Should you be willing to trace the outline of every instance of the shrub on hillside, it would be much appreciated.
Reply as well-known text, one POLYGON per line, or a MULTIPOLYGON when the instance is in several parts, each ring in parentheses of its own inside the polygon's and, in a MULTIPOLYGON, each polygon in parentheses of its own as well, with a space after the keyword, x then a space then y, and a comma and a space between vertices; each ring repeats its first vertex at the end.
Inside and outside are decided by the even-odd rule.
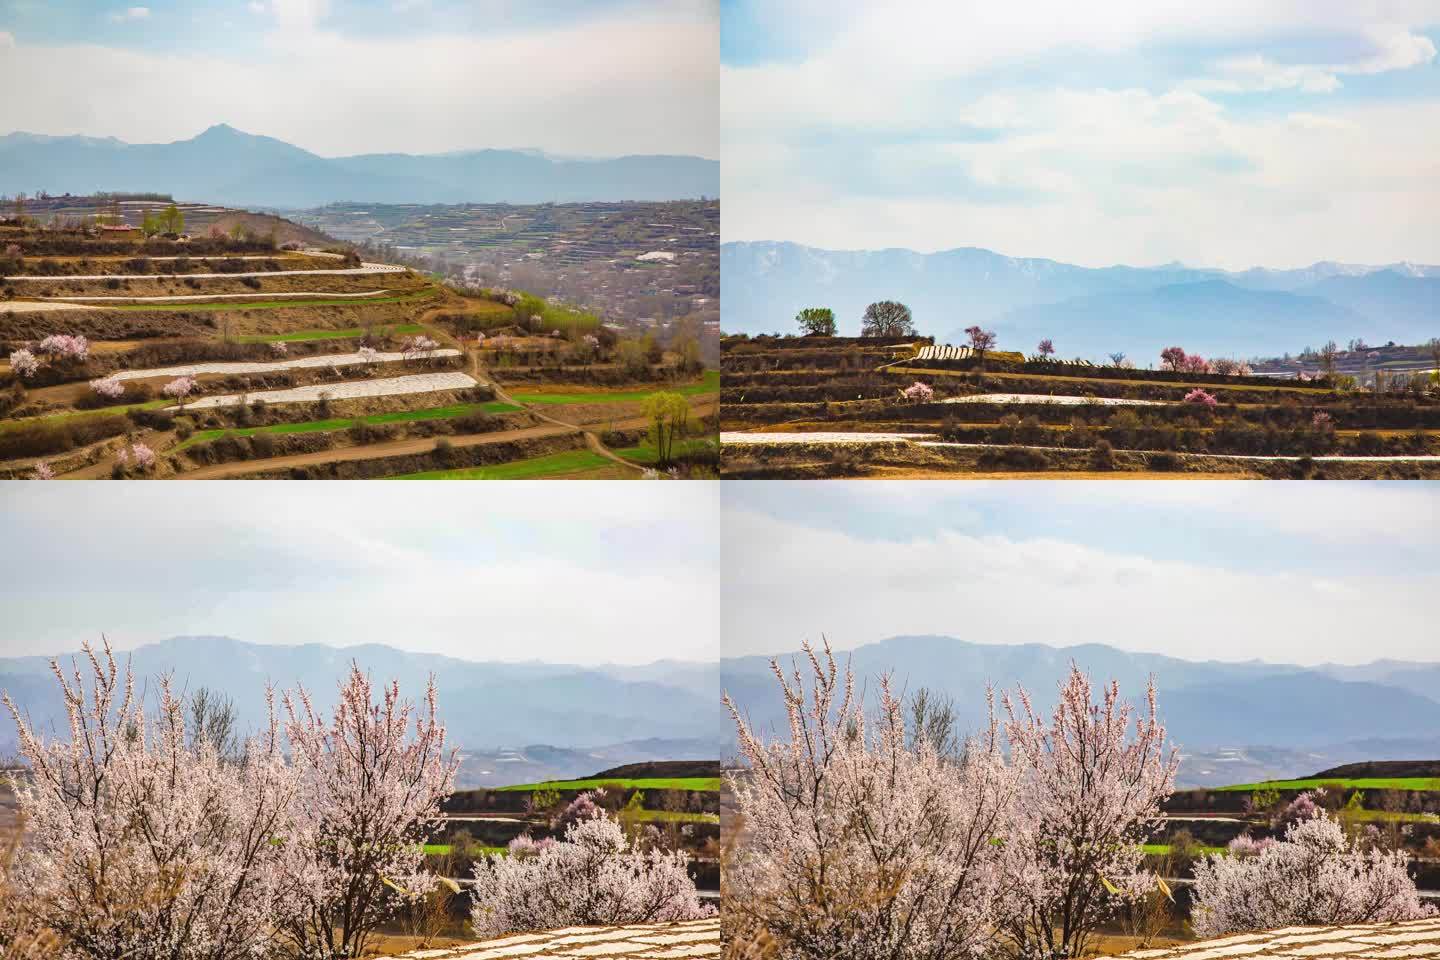
POLYGON ((1434 914, 1434 909, 1423 904, 1407 871, 1408 853, 1366 849, 1360 840, 1347 841, 1339 824, 1322 813, 1291 824, 1282 840, 1236 856, 1212 855, 1195 865, 1193 925, 1201 937, 1214 937, 1233 932, 1301 925, 1337 925, 1414 919, 1434 914))
POLYGON ((513 845, 515 856, 494 855, 475 864, 471 923, 480 936, 581 925, 619 925, 688 920, 709 915, 685 869, 690 857, 683 851, 668 852, 645 848, 640 841, 626 838, 619 824, 600 813, 571 824, 560 842, 520 840, 513 845))
POLYGON ((131 422, 124 416, 116 414, 99 415, 69 418, 56 422, 17 423, 0 432, 0 460, 47 455, 63 452, 128 432, 131 422))

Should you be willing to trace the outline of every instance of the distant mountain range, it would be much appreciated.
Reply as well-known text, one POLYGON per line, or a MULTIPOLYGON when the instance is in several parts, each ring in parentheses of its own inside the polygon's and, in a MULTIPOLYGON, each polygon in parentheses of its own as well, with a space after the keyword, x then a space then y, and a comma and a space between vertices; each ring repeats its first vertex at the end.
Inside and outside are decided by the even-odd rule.
MULTIPOLYGON (((998 691, 1024 685, 1041 709, 1049 710, 1056 687, 1073 660, 1095 679, 1115 678, 1126 697, 1142 697, 1149 675, 1155 675, 1161 716, 1171 737, 1184 751, 1181 784, 1212 786, 1264 778, 1302 776, 1324 767, 1357 760, 1440 758, 1440 664, 1385 661, 1359 667, 1328 665, 1314 668, 1257 662, 1193 662, 1156 654, 1132 653, 1098 643, 1060 648, 1040 644, 996 645, 973 643, 946 636, 900 636, 861 646, 849 653, 859 683, 890 672, 896 685, 911 692, 923 685, 954 698, 963 725, 971 729, 984 721, 984 684, 993 683, 998 691)), ((721 663, 721 685, 762 728, 782 729, 786 719, 767 657, 724 658, 721 663)))
POLYGON ((98 191, 157 191, 177 198, 236 206, 300 209, 341 201, 399 203, 657 201, 719 196, 719 162, 690 156, 628 156, 610 159, 561 159, 526 150, 483 150, 435 155, 379 154, 324 158, 277 139, 245 133, 221 123, 188 140, 159 144, 131 144, 112 138, 46 136, 16 132, 0 138, 0 193, 89 194, 98 191))
MULTIPOLYGON (((283 689, 302 684, 327 711, 352 659, 378 680, 397 679, 403 694, 418 699, 431 672, 436 676, 440 710, 450 742, 465 753, 462 786, 497 785, 554 777, 575 777, 618 764, 656 760, 712 759, 719 756, 724 737, 717 665, 664 660, 644 667, 475 662, 437 655, 412 653, 376 644, 339 648, 316 644, 284 646, 247 643, 224 637, 179 637, 127 651, 138 682, 170 672, 178 687, 216 689, 234 700, 242 727, 253 730, 262 722, 266 681, 283 689)), ((47 657, 0 658, 0 687, 44 728, 64 730, 63 709, 47 657)), ((15 731, 7 715, 0 719, 0 752, 15 750, 15 731)))
POLYGON ((1061 356, 1097 359, 1122 350, 1139 366, 1157 362, 1160 349, 1177 344, 1206 356, 1264 357, 1359 338, 1371 343, 1424 343, 1440 330, 1440 266, 1405 264, 1366 266, 1326 262, 1295 270, 1253 269, 1235 272, 1179 266, 1086 268, 1044 259, 1013 258, 975 247, 923 254, 907 250, 831 251, 784 242, 733 242, 722 244, 722 329, 732 333, 794 331, 795 312, 810 305, 833 308, 842 333, 857 334, 865 306, 876 300, 897 299, 911 306, 918 331, 951 343, 964 342, 963 329, 976 323, 997 332, 1000 347, 1032 352, 1040 339, 1051 338, 1061 356))

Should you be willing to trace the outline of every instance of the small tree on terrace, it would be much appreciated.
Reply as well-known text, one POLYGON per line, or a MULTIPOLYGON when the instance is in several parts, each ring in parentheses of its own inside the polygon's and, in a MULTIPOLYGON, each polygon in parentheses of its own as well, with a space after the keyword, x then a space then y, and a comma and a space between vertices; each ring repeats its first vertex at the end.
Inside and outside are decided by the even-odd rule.
POLYGON ((911 311, 907 306, 900 302, 887 300, 872 303, 866 309, 862 318, 861 335, 868 337, 888 337, 911 336, 915 333, 911 311))
POLYGON ((650 424, 649 437, 655 448, 658 462, 664 466, 672 462, 676 438, 684 437, 689 425, 690 408, 685 396, 674 392, 663 391, 646 396, 642 405, 643 412, 650 424))
POLYGON ((1058 701, 1048 722, 1037 714, 1023 688, 1014 700, 1005 696, 1011 762, 1020 770, 1015 830, 1005 838, 1006 868, 1012 912, 1001 927, 1021 958, 1073 958, 1084 954, 1091 933, 1121 905, 1155 887, 1157 879, 1143 870, 1142 844, 1160 825, 1160 804, 1171 792, 1179 753, 1165 748, 1165 729, 1158 719, 1153 678, 1147 691, 1147 710, 1135 719, 1131 733, 1132 707, 1121 700, 1117 683, 1106 684, 1101 703, 1095 704, 1089 679, 1073 663, 1068 680, 1060 686, 1058 701))
POLYGON ((747 834, 727 870, 725 923, 764 929, 779 942, 781 956, 791 960, 914 960, 979 955, 988 945, 1001 914, 1001 847, 992 841, 1007 834, 1013 782, 1002 757, 993 709, 991 724, 954 756, 938 752, 927 736, 908 741, 903 703, 881 678, 878 717, 867 719, 848 666, 842 678, 827 642, 821 658, 806 644, 808 686, 798 663, 791 678, 772 660, 789 719, 789 737, 766 742, 753 730, 729 695, 723 698, 736 724, 740 750, 749 770, 729 779, 747 834))
POLYGON ((1184 369, 1188 357, 1183 347, 1173 346, 1162 350, 1160 355, 1163 369, 1178 371, 1184 369))
POLYGON ((1301 925, 1335 925, 1416 919, 1435 913, 1420 901, 1415 883, 1407 874, 1408 852, 1365 849, 1360 841, 1347 841, 1339 824, 1322 813, 1292 822, 1283 841, 1254 844, 1248 852, 1213 855, 1195 864, 1193 925, 1200 936, 1213 937, 1233 932, 1301 925))
POLYGON ((1047 358, 1054 355, 1056 351, 1051 339, 1047 338, 1041 340, 1038 345, 1037 349, 1040 356, 1047 358))
POLYGON ((1338 345, 1332 340, 1326 342, 1319 351, 1320 366, 1323 373, 1328 377, 1334 378, 1337 371, 1337 361, 1339 353, 1338 345))
POLYGON ((327 960, 360 956, 372 931, 403 901, 417 898, 432 889, 436 879, 423 870, 423 844, 440 825, 439 804, 451 787, 458 761, 445 751, 445 730, 437 716, 434 678, 428 684, 423 711, 417 715, 412 703, 401 699, 397 682, 384 686, 377 704, 370 681, 353 663, 348 680, 342 685, 332 718, 318 714, 306 690, 285 694, 286 732, 299 785, 298 804, 303 813, 285 844, 283 890, 287 909, 281 920, 282 931, 301 960, 327 960))
POLYGON ((209 743, 187 743, 184 700, 160 677, 155 713, 147 715, 127 664, 122 676, 107 642, 99 656, 85 643, 89 682, 77 663, 68 677, 58 662, 51 661, 69 723, 69 739, 45 740, 7 696, 3 699, 18 727, 19 747, 33 774, 15 790, 28 835, 4 879, 28 893, 24 909, 41 926, 54 932, 64 945, 63 956, 99 960, 247 960, 270 951, 274 919, 280 909, 278 879, 293 810, 294 789, 280 749, 273 700, 268 727, 245 745, 242 760, 226 763, 209 743))
POLYGON ((162 393, 176 399, 183 410, 185 400, 196 388, 197 382, 195 378, 187 375, 176 378, 165 385, 162 389, 162 393))
POLYGON ((158 217, 159 224, 165 233, 180 234, 184 229, 184 213, 172 202, 158 217))
POLYGON ((983 330, 979 325, 968 327, 965 331, 969 338, 971 346, 982 359, 986 351, 993 349, 996 343, 996 336, 993 332, 983 330))
POLYGON ((806 335, 826 336, 830 337, 836 334, 836 326, 833 309, 820 307, 810 307, 800 310, 796 317, 796 321, 806 335))

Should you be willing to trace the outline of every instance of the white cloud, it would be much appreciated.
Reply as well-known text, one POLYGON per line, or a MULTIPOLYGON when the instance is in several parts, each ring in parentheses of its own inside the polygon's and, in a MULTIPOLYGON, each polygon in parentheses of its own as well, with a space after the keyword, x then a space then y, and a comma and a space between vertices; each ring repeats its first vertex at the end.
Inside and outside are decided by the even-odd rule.
POLYGON ((269 0, 271 10, 282 30, 312 30, 328 15, 330 7, 329 0, 269 0))
POLYGON ((903 542, 863 540, 835 530, 810 529, 735 507, 724 511, 723 646, 726 656, 794 650, 801 639, 826 635, 841 649, 899 634, 943 633, 982 643, 1041 643, 1060 646, 1094 642, 1185 658, 1309 663, 1366 661, 1387 656, 1434 660, 1430 617, 1424 601, 1440 584, 1434 571, 1393 578, 1350 573, 1325 579, 1283 572, 1234 571, 1207 564, 1155 560, 1135 552, 1102 549, 1056 539, 1018 540, 945 531, 903 542))
POLYGON ((266 12, 268 8, 264 0, 249 0, 247 7, 250 12, 258 14, 262 14, 266 12))
POLYGON ((140 6, 132 6, 120 11, 115 12, 110 15, 111 20, 117 22, 144 20, 150 17, 151 12, 148 7, 140 6))
POLYGON ((869 249, 897 246, 927 251, 974 244, 1018 256, 1046 256, 1092 266, 1177 260, 1220 267, 1295 266, 1325 259, 1440 262, 1440 235, 1413 212, 1436 207, 1440 192, 1428 159, 1440 151, 1435 98, 1331 104, 1285 114, 1228 111, 1212 94, 1243 89, 1330 91, 1346 77, 1406 70, 1435 60, 1434 43, 1420 31, 1440 22, 1435 3, 1183 3, 1077 5, 1057 2, 927 4, 908 2, 850 11, 775 13, 774 30, 802 44, 811 32, 819 37, 804 60, 721 66, 722 190, 726 197, 724 240, 786 239, 828 248, 869 249), (1044 86, 1046 56, 1093 63, 1093 54, 1154 68, 1159 89, 1120 89, 1070 70, 1063 85, 1044 86), (1349 50, 1313 64, 1285 64, 1273 52, 1298 35, 1318 49, 1349 50), (1257 51, 1213 65, 1197 61, 1189 80, 1174 51, 1205 47, 1257 51), (997 86, 994 70, 1024 66, 1026 82, 997 86))
POLYGON ((176 634, 217 633, 261 643, 380 643, 466 658, 591 663, 718 657, 718 493, 712 484, 615 484, 562 488, 536 484, 508 485, 430 503, 422 492, 400 504, 373 485, 331 485, 324 489, 282 483, 223 489, 200 486, 163 494, 117 488, 81 498, 18 483, 0 505, 11 544, 26 543, 32 573, 17 571, 0 588, 18 611, 0 642, 0 656, 66 650, 104 630, 126 647, 176 634), (94 545, 58 579, 38 561, 79 540, 94 545))
POLYGON ((161 52, 81 45, 45 46, 20 43, 0 61, 0 89, 34 89, 34 95, 0 101, 0 129, 117 137, 132 142, 166 142, 190 137, 218 121, 279 138, 327 156, 393 150, 420 153, 491 147, 537 147, 562 154, 605 155, 660 153, 718 156, 717 102, 718 24, 714 18, 681 19, 668 9, 649 16, 629 9, 608 18, 503 33, 432 33, 358 38, 327 29, 324 4, 309 0, 271 0, 275 20, 260 56, 216 55, 193 51, 161 52), (54 83, 34 88, 33 77, 50 74, 56 61, 74 64, 54 83), (165 110, 135 110, 135 103, 162 103, 165 110), (178 75, 188 78, 179 97, 174 80, 178 75))
POLYGON ((1364 55, 1350 62, 1326 64, 1280 64, 1259 54, 1227 59, 1218 64, 1213 75, 1196 81, 1192 86, 1196 90, 1221 92, 1266 91, 1296 89, 1309 93, 1329 93, 1341 88, 1341 75, 1371 75, 1416 67, 1433 61, 1436 56, 1436 45, 1427 37, 1406 28, 1387 25, 1368 27, 1362 31, 1371 48, 1364 55))

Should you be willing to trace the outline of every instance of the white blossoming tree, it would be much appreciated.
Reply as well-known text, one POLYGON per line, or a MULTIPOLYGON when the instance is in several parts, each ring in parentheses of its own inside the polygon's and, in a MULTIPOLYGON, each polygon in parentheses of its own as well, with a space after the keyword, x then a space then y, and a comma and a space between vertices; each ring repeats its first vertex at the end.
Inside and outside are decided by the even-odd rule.
POLYGON ((808 685, 798 664, 790 677, 773 661, 789 718, 789 737, 768 742, 752 729, 728 695, 724 698, 737 726, 740 751, 748 768, 729 780, 747 833, 725 875, 726 923, 763 928, 778 940, 786 960, 963 958, 987 947, 1003 914, 1000 838, 1009 834, 1014 780, 1004 761, 995 720, 956 757, 940 755, 928 741, 908 745, 901 701, 882 678, 874 726, 866 716, 848 666, 842 678, 827 642, 821 657, 807 643, 808 685))
POLYGON ((569 823, 562 841, 528 841, 513 845, 509 855, 494 854, 475 864, 471 918, 476 933, 483 936, 577 925, 616 925, 696 919, 709 913, 700 903, 695 885, 686 872, 688 853, 645 848, 637 840, 627 839, 620 825, 595 806, 589 815, 569 823))
POLYGON ((248 742, 239 762, 223 760, 209 745, 186 742, 184 701, 162 676, 154 713, 147 714, 127 665, 122 677, 107 642, 99 656, 87 645, 88 671, 73 663, 71 676, 52 661, 68 720, 68 738, 47 739, 31 725, 7 695, 4 699, 18 727, 19 747, 32 773, 16 790, 27 834, 5 879, 28 894, 24 906, 32 921, 56 934, 66 957, 147 960, 248 960, 271 944, 283 848, 276 840, 286 833, 294 789, 282 757, 273 705, 268 729, 248 742))
POLYGON ((1403 851, 1366 850, 1360 841, 1347 841, 1340 825, 1320 810, 1314 816, 1292 821, 1283 839, 1231 854, 1213 854, 1195 864, 1193 922, 1197 935, 1212 937, 1234 932, 1302 925, 1334 925, 1415 919, 1434 913, 1421 902, 1415 884, 1407 872, 1408 854, 1403 851))
POLYGON ((450 791, 458 760, 445 750, 445 729, 437 717, 435 684, 432 677, 421 712, 401 696, 396 682, 383 687, 377 703, 370 680, 353 664, 331 717, 321 715, 304 689, 285 694, 286 731, 298 788, 298 809, 304 812, 285 841, 283 933, 301 960, 328 960, 360 956, 371 933, 402 901, 426 894, 437 880, 423 869, 423 844, 440 827, 440 802, 450 791))
POLYGON ((1069 958, 1083 955, 1092 932, 1122 904, 1164 882, 1142 870, 1143 842, 1161 825, 1160 806, 1172 789, 1179 753, 1165 747, 1165 729, 1158 719, 1153 679, 1147 691, 1147 708, 1139 715, 1122 699, 1115 682, 1105 685, 1101 702, 1095 704, 1089 679, 1073 664, 1050 719, 1038 715, 1024 690, 1005 700, 1010 758, 1020 777, 1014 830, 1004 840, 1009 916, 1002 928, 1020 958, 1069 958))

